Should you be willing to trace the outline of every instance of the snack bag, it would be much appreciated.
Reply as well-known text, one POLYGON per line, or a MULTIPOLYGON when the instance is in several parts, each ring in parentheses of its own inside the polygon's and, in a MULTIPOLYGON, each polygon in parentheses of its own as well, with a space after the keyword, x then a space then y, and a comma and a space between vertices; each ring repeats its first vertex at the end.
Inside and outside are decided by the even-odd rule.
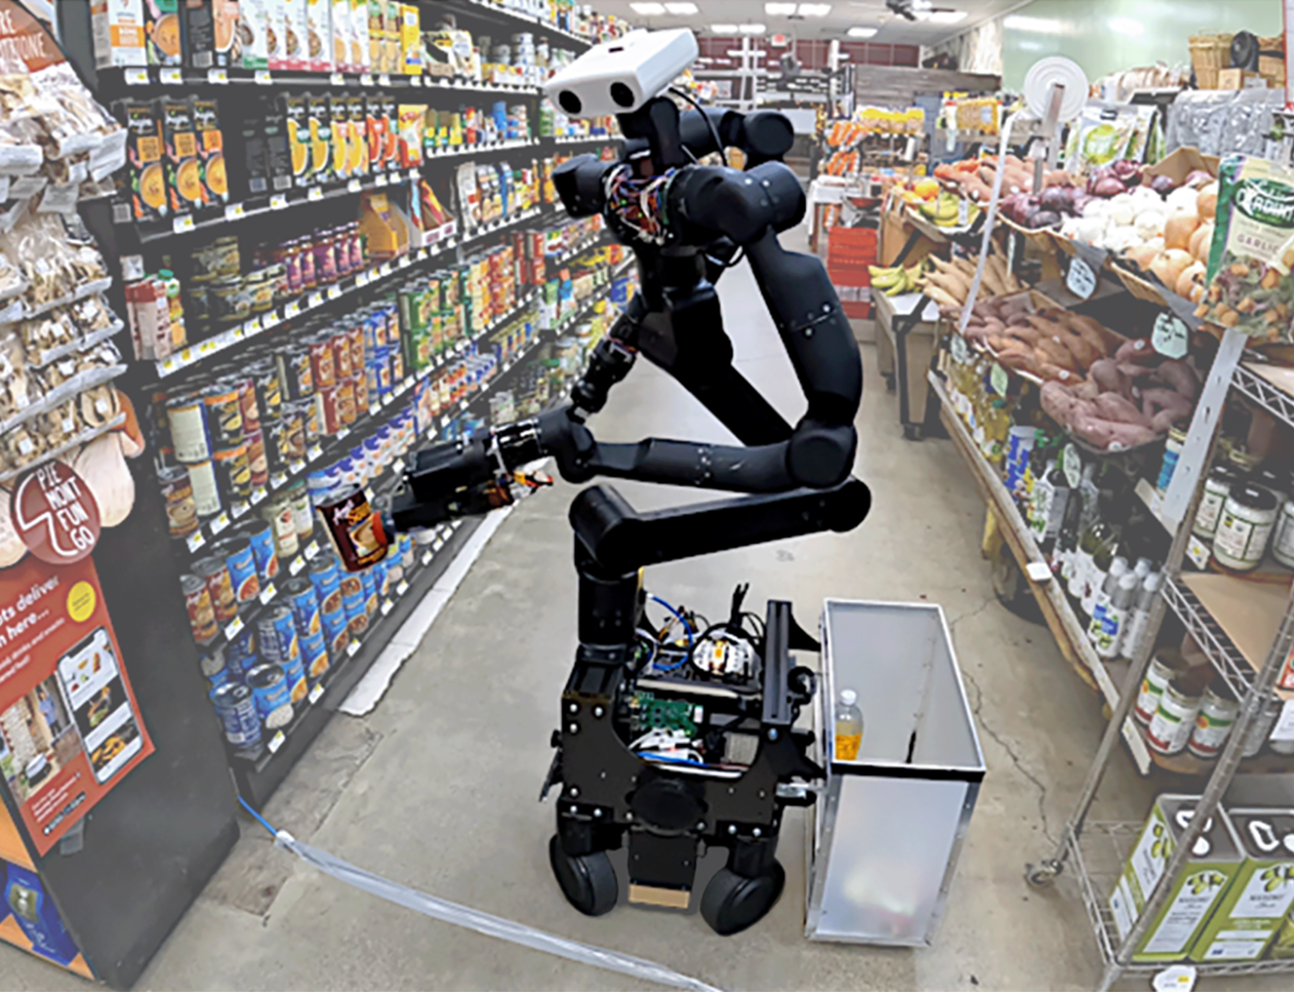
POLYGON ((1232 154, 1221 161, 1215 225, 1207 275, 1209 290, 1196 315, 1224 327, 1237 329, 1248 336, 1270 342, 1291 340, 1294 321, 1294 278, 1290 275, 1294 262, 1294 171, 1262 159, 1232 154))

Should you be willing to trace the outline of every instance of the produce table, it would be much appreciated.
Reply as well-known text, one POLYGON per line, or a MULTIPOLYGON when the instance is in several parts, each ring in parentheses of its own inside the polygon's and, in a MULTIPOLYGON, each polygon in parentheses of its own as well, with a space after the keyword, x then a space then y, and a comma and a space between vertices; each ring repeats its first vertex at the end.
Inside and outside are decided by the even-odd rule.
POLYGON ((900 404, 900 420, 906 437, 911 440, 918 439, 925 424, 929 392, 927 374, 938 346, 939 334, 939 314, 937 305, 921 294, 911 293, 890 297, 881 292, 873 292, 878 332, 876 336, 878 365, 890 385, 897 388, 900 404), (920 305, 922 310, 917 321, 912 320, 920 305))

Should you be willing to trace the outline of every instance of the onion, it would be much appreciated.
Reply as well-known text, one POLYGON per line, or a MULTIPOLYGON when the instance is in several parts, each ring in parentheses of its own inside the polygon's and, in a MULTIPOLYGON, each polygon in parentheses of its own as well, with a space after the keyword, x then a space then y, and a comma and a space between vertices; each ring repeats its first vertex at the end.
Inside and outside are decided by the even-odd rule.
POLYGON ((1191 237, 1188 248, 1191 254, 1198 260, 1207 264, 1211 250, 1214 230, 1214 220, 1205 220, 1199 226, 1191 237))
POLYGON ((1183 273, 1194 260, 1188 251, 1174 248, 1169 248, 1157 257, 1150 265, 1150 272, 1158 278, 1165 287, 1171 288, 1176 286, 1179 279, 1183 273))
POLYGON ((1049 187, 1041 194, 1040 205, 1043 209, 1059 213, 1068 211, 1073 200, 1073 190, 1069 187, 1049 187))
POLYGON ((1218 182, 1211 182, 1200 188, 1197 204, 1198 213, 1202 219, 1211 220, 1215 217, 1218 195, 1218 182))
POLYGON ((1165 222, 1163 231, 1166 245, 1171 249, 1179 249, 1184 251, 1189 248, 1192 236, 1199 227, 1201 222, 1200 217, 1194 210, 1182 208, 1173 212, 1165 222))
POLYGON ((1159 236, 1163 233, 1165 224, 1165 217, 1163 213, 1157 210, 1144 210, 1136 216, 1135 225, 1140 236, 1144 239, 1150 239, 1159 236))
POLYGON ((1208 171, 1196 169, 1188 174, 1181 185, 1193 187, 1199 187, 1207 184, 1213 181, 1214 177, 1208 171))
POLYGON ((1099 180, 1092 186, 1090 191, 1093 195, 1101 197, 1112 197, 1126 191, 1126 185, 1116 177, 1108 176, 1099 180))
POLYGON ((1126 183, 1131 180, 1140 181, 1144 167, 1139 163, 1126 159, 1119 159, 1112 163, 1110 167, 1113 175, 1126 183))
POLYGON ((1166 195, 1176 189, 1177 185, 1171 177, 1164 175, 1154 176, 1151 182, 1151 189, 1155 192, 1161 195, 1166 195))
POLYGON ((1043 209, 1037 209, 1028 216, 1024 222, 1025 226, 1032 230, 1056 226, 1062 223, 1062 218, 1055 212, 1043 209))
POLYGON ((1206 265, 1199 261, 1192 261, 1182 272, 1173 288, 1178 295, 1184 298, 1189 298, 1193 288, 1197 283, 1202 284, 1207 270, 1206 265))

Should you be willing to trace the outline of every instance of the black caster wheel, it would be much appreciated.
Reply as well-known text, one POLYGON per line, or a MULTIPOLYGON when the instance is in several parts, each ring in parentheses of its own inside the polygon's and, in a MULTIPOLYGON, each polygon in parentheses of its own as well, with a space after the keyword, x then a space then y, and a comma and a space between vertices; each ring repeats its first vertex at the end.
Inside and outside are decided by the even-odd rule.
POLYGON ((712 878, 703 895, 700 910, 702 916, 715 932, 724 936, 739 933, 756 923, 766 915, 781 895, 785 882, 785 872, 780 863, 774 860, 768 872, 754 878, 739 875, 724 867, 712 878))
POLYGON ((581 856, 570 856, 563 851, 559 837, 554 834, 549 843, 550 864, 562 892, 573 907, 587 916, 600 916, 610 911, 616 904, 618 896, 618 884, 614 869, 606 853, 598 852, 581 856))
POLYGON ((1055 861, 1049 860, 1037 865, 1031 863, 1026 865, 1025 874, 1025 880, 1030 887, 1040 890, 1048 889, 1053 885, 1061 871, 1061 866, 1055 861))

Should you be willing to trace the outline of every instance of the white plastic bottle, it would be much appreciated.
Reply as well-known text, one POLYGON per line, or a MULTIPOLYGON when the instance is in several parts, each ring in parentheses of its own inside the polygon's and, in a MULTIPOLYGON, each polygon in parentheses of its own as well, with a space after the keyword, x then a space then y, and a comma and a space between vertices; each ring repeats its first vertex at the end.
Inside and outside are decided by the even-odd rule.
POLYGON ((1095 645, 1101 635, 1105 614, 1122 578, 1129 572, 1127 559, 1118 555, 1113 561, 1096 595, 1092 610, 1088 633, 1089 640, 1095 645))
POLYGON ((857 696, 854 690, 846 688, 839 692, 835 708, 835 756, 836 760, 851 761, 856 759, 860 748, 863 731, 863 721, 861 711, 857 704, 857 696))
POLYGON ((1158 593, 1162 580, 1161 574, 1153 571, 1143 581, 1138 593, 1133 617, 1128 621, 1120 649, 1126 654, 1134 650, 1145 630, 1148 623, 1150 610, 1158 593))
POLYGON ((1138 589, 1140 585, 1135 572, 1125 572, 1118 581, 1118 586, 1106 607, 1104 613, 1102 629, 1095 643, 1096 652, 1100 657, 1110 659, 1118 657, 1120 649, 1135 610, 1138 589))

